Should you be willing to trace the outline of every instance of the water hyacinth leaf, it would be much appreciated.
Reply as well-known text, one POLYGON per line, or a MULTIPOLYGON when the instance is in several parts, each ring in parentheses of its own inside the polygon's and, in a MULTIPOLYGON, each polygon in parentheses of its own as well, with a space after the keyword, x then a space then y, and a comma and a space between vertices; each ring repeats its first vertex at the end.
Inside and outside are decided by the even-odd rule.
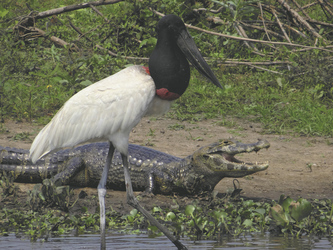
POLYGON ((329 219, 325 216, 320 216, 318 221, 321 222, 327 222, 328 220, 329 219))
POLYGON ((134 220, 134 216, 129 215, 128 214, 127 219, 129 222, 133 222, 134 220))
POLYGON ((266 211, 264 208, 256 208, 258 209, 254 209, 253 211, 259 213, 260 215, 264 215, 266 211))
POLYGON ((251 221, 253 220, 247 219, 246 218, 242 224, 243 226, 248 227, 252 227, 253 222, 251 221))
POLYGON ((270 212, 270 213, 272 217, 276 222, 279 225, 284 225, 289 224, 289 219, 287 214, 283 209, 283 207, 278 204, 274 205, 276 206, 271 207, 270 212))
POLYGON ((290 213, 292 218, 296 220, 296 221, 300 221, 304 218, 308 217, 310 214, 312 210, 312 206, 310 202, 305 199, 299 198, 296 203, 293 203, 289 206, 291 206, 291 211, 290 213))
POLYGON ((196 223, 196 224, 201 231, 203 230, 208 222, 205 218, 200 217, 195 221, 196 223))
POLYGON ((188 222, 188 224, 190 227, 194 227, 195 225, 195 223, 193 219, 192 220, 188 222))
POLYGON ((172 212, 168 212, 166 216, 166 219, 172 221, 174 221, 176 219, 176 215, 172 212))
POLYGON ((159 207, 154 207, 153 210, 154 214, 156 212, 162 212, 163 210, 159 207))
MULTIPOLYGON (((148 227, 148 231, 149 230, 153 233, 154 233, 158 232, 158 228, 157 227, 153 225, 149 225, 148 227)), ((147 235, 150 237, 155 237, 155 235, 147 235)))
POLYGON ((283 210, 287 213, 289 213, 289 207, 290 205, 293 201, 293 199, 288 196, 287 198, 282 201, 282 203, 278 203, 283 207, 283 210))
POLYGON ((138 211, 137 209, 133 209, 130 211, 130 215, 134 217, 135 216, 137 215, 138 211))
POLYGON ((225 212, 221 211, 214 211, 213 214, 215 218, 215 219, 220 220, 225 220, 223 219, 227 217, 227 215, 225 212))
POLYGON ((187 205, 185 210, 185 214, 188 216, 194 217, 193 214, 195 210, 195 207, 192 205, 187 205))
POLYGON ((244 206, 249 207, 253 206, 254 203, 253 200, 247 200, 245 201, 244 202, 244 206))

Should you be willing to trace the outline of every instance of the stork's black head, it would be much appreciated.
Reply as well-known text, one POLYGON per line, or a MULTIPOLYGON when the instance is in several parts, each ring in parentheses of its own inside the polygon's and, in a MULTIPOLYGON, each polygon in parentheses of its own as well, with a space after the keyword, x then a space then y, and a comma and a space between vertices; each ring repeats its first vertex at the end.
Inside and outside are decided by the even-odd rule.
POLYGON ((190 75, 190 70, 188 60, 196 67, 198 71, 206 77, 218 87, 222 88, 219 82, 204 59, 203 58, 186 28, 182 20, 177 15, 167 15, 160 20, 157 26, 157 31, 158 37, 156 46, 150 57, 149 64, 150 73, 155 83, 157 95, 164 99, 174 100, 184 93, 189 83, 190 75))

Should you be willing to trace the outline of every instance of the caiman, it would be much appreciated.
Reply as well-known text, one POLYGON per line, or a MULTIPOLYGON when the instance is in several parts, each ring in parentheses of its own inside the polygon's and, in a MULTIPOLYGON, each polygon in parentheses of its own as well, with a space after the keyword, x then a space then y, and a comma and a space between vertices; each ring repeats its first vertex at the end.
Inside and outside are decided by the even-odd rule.
MULTIPOLYGON (((156 194, 169 194, 173 193, 186 194, 195 194, 204 191, 212 191, 221 179, 228 177, 242 177, 268 168, 268 163, 245 163, 236 159, 235 155, 242 153, 256 152, 264 148, 269 148, 270 144, 265 140, 259 140, 255 143, 246 144, 233 140, 224 140, 202 147, 190 155, 184 158, 180 158, 145 147, 131 144, 129 148, 129 160, 133 189, 139 191, 147 191, 156 194)), ((29 159, 29 151, 25 150, 5 147, 0 147, 0 172, 12 173, 15 182, 32 183, 39 183, 49 177, 58 185, 67 185, 81 187, 94 187, 98 185, 108 151, 108 143, 93 143, 70 149, 62 150, 39 159, 34 165, 29 159)), ((124 177, 120 154, 116 153, 109 171, 107 187, 116 190, 125 190, 124 177)))

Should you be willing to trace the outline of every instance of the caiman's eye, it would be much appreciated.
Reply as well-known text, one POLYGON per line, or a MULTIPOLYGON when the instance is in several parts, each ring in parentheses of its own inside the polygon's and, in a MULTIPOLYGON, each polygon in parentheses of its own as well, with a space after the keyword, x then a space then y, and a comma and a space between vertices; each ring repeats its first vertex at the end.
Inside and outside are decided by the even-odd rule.
POLYGON ((202 157, 206 160, 211 157, 207 154, 204 154, 202 157))
POLYGON ((220 146, 226 146, 232 144, 233 142, 229 140, 223 140, 222 142, 221 140, 220 146))

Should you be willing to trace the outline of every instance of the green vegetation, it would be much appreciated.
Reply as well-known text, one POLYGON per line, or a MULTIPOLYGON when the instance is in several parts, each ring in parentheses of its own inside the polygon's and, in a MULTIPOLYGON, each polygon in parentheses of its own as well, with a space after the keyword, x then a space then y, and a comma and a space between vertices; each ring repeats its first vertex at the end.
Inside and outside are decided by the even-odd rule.
MULTIPOLYGON (((237 194, 239 190, 234 182, 234 192, 221 198, 206 193, 199 195, 199 199, 193 199, 190 205, 179 204, 174 197, 173 203, 164 208, 154 206, 151 211, 154 216, 168 226, 170 231, 179 236, 187 236, 195 240, 208 239, 217 240, 224 235, 238 236, 245 233, 256 232, 273 232, 277 235, 300 237, 305 235, 328 236, 333 236, 333 205, 332 200, 314 200, 310 201, 301 198, 295 201, 289 197, 281 196, 278 202, 272 201, 256 201, 248 199, 239 198, 237 194)), ((3 205, 0 209, 0 220, 1 224, 0 235, 6 235, 11 232, 28 237, 31 241, 42 240, 47 240, 48 237, 70 233, 74 230, 79 234, 86 233, 96 233, 99 229, 99 209, 90 213, 85 205, 77 204, 78 200, 85 198, 83 203, 92 206, 98 205, 97 196, 89 196, 83 191, 76 196, 70 186, 57 186, 47 179, 41 184, 35 185, 32 191, 27 192, 26 201, 18 196, 19 188, 14 184, 10 175, 3 175, 0 179, 0 199, 3 205)), ((156 227, 150 225, 143 215, 135 209, 124 215, 122 209, 118 212, 110 208, 106 214, 106 224, 108 229, 129 233, 149 232, 150 237, 162 234, 156 227)))
MULTIPOLYGON (((256 21, 262 17, 258 5, 259 1, 198 1, 194 4, 190 1, 167 0, 161 1, 129 1, 97 7, 103 16, 98 15, 90 7, 35 20, 35 26, 47 33, 44 37, 27 29, 33 24, 23 26, 21 18, 32 10, 40 12, 77 3, 77 1, 15 1, 5 0, 0 3, 0 48, 2 52, 0 56, 0 94, 0 111, 1 119, 11 119, 28 121, 46 124, 68 98, 86 86, 118 71, 128 64, 147 64, 147 61, 139 58, 148 57, 156 42, 155 25, 160 18, 149 9, 151 7, 164 13, 174 13, 180 15, 187 22, 200 28, 224 34, 239 36, 235 26, 242 24, 249 36, 254 39, 267 40, 267 34, 262 30, 248 26, 253 24, 259 27, 256 21), (69 45, 61 46, 50 40, 51 35, 66 41, 69 45), (221 6, 224 10, 215 14, 206 11, 198 12, 197 9, 202 8, 218 10, 221 6), (95 46, 97 44, 119 56, 112 56, 106 51, 95 46), (72 26, 77 27, 83 35, 79 36, 72 26), (208 17, 214 17, 218 21, 210 22, 208 17), (133 59, 126 59, 122 56, 129 56, 133 59)), ((193 69, 190 88, 175 104, 168 116, 180 120, 223 119, 230 116, 260 122, 269 133, 282 133, 293 132, 304 135, 314 135, 333 136, 333 122, 332 50, 328 46, 326 50, 254 43, 255 49, 248 48, 242 41, 225 38, 197 31, 190 30, 198 46, 209 61, 225 89, 220 90, 209 84, 193 69), (229 60, 235 60, 248 63, 273 62, 286 62, 263 67, 269 71, 258 69, 255 65, 249 66, 242 64, 231 66, 229 60)), ((314 38, 310 32, 292 24, 293 29, 287 31, 290 40, 295 44, 311 46, 328 45, 332 38, 332 26, 312 24, 323 38, 314 38), (292 31, 298 28, 305 36, 292 31)), ((274 4, 280 21, 285 21, 281 7, 275 0, 263 3, 263 16, 267 21, 267 27, 270 31, 282 34, 281 29, 271 25, 269 21, 275 16, 267 10, 266 3, 274 4)), ((305 10, 315 20, 330 24, 330 17, 324 14, 318 4, 305 10)), ((269 35, 272 42, 286 42, 277 35, 269 35)), ((298 1, 300 5, 307 5, 308 1, 298 1)))
MULTIPOLYGON (((238 236, 245 233, 256 232, 273 232, 277 235, 290 235, 297 237, 306 235, 333 236, 333 223, 332 217, 333 205, 331 200, 315 200, 311 202, 301 198, 296 202, 289 197, 281 202, 281 206, 274 201, 268 202, 238 199, 233 201, 230 197, 228 199, 210 198, 205 201, 195 201, 183 208, 175 201, 172 209, 168 208, 153 207, 151 212, 158 220, 163 221, 174 234, 181 236, 187 236, 194 240, 202 240, 206 239, 217 240, 224 235, 238 236)), ((1 224, 0 235, 6 235, 11 232, 28 237, 32 241, 45 240, 49 237, 70 233, 74 230, 79 234, 86 233, 97 233, 99 229, 99 212, 89 213, 87 207, 82 207, 81 211, 71 212, 65 212, 56 207, 51 208, 47 206, 39 207, 38 211, 30 210, 26 212, 22 203, 19 210, 4 207, 0 209, 0 218, 1 224)), ((106 212, 106 224, 108 229, 129 233, 140 233, 148 230, 151 237, 160 235, 160 231, 149 223, 137 210, 133 209, 129 214, 123 215, 113 210, 106 212)), ((68 202, 68 206, 75 205, 68 202)))
MULTIPOLYGON (((46 124, 69 97, 83 88, 120 70, 130 64, 147 64, 147 60, 156 42, 155 28, 159 17, 148 8, 152 8, 164 13, 175 13, 194 26, 226 35, 239 36, 236 27, 244 26, 249 37, 261 40, 287 43, 280 27, 270 21, 276 19, 267 6, 273 4, 280 20, 286 22, 287 35, 293 44, 303 45, 299 47, 275 44, 252 43, 256 48, 247 47, 242 41, 210 34, 191 29, 190 32, 224 87, 222 91, 208 83, 193 69, 190 88, 175 104, 167 116, 180 120, 198 121, 204 119, 217 119, 222 126, 236 126, 226 118, 233 117, 260 122, 269 133, 294 133, 305 135, 333 136, 333 114, 332 47, 329 42, 333 40, 332 25, 332 17, 317 4, 305 9, 311 18, 325 24, 311 23, 321 37, 316 37, 307 29, 299 27, 285 16, 278 1, 247 1, 243 0, 225 1, 185 1, 175 0, 129 1, 96 7, 104 16, 99 15, 90 8, 76 10, 24 23, 23 16, 56 8, 85 1, 63 0, 40 1, 36 0, 1 0, 0 8, 0 120, 9 119, 46 124), (268 33, 257 23, 263 16, 267 22, 268 33), (51 40, 51 36, 62 39, 67 45, 60 45, 51 40), (34 26, 46 32, 43 36, 35 30, 29 30, 34 26), (217 10, 221 7, 222 11, 215 13, 203 10, 211 9, 217 10), (262 3, 263 15, 258 7, 262 3), (79 28, 81 35, 73 28, 79 28), (116 57, 108 52, 118 53, 116 57)), ((333 204, 331 200, 311 201, 311 210, 306 200, 281 199, 279 204, 258 202, 252 200, 228 201, 213 199, 207 204, 192 204, 186 207, 167 210, 155 207, 152 212, 158 219, 170 222, 170 229, 177 234, 183 233, 193 238, 217 239, 222 233, 237 235, 247 232, 272 230, 276 232, 297 235, 312 234, 333 236, 332 225, 333 204), (289 207, 297 201, 306 210, 305 214, 289 207), (280 210, 271 210, 280 206, 280 210)), ((50 194, 51 190, 43 190, 43 196, 38 191, 38 186, 32 191, 28 204, 34 209, 24 212, 4 207, 0 209, 0 236, 14 231, 18 234, 24 234, 33 240, 66 233, 76 229, 78 233, 98 231, 99 227, 99 213, 89 213, 85 206, 80 213, 72 215, 54 208, 34 211, 36 207, 45 206, 44 192, 50 194), (36 194, 40 196, 38 201, 34 200, 36 194)), ((148 227, 144 218, 134 210, 128 215, 123 216, 113 211, 107 213, 107 227, 125 230, 136 226, 157 233, 153 227, 148 227)), ((59 189, 50 195, 57 196, 52 205, 66 210, 72 205, 65 196, 70 194, 70 189, 59 189)), ((9 179, 1 178, 2 198, 15 195, 16 189, 9 179)), ((17 134, 14 139, 28 139, 30 134, 17 134)), ((186 129, 177 123, 169 128, 175 130, 186 129)), ((311 2, 306 0, 299 0, 299 4, 303 6, 311 2)), ((148 144, 156 131, 150 130, 148 144)), ((191 140, 201 139, 191 134, 191 140)))
POLYGON ((270 208, 270 212, 271 216, 277 225, 281 225, 283 227, 282 232, 289 232, 287 231, 293 232, 293 227, 296 223, 300 229, 297 233, 297 236, 302 233, 302 229, 307 226, 302 223, 303 219, 308 217, 313 209, 311 203, 305 199, 301 198, 295 201, 289 197, 285 198, 284 195, 281 195, 279 203, 270 208))

